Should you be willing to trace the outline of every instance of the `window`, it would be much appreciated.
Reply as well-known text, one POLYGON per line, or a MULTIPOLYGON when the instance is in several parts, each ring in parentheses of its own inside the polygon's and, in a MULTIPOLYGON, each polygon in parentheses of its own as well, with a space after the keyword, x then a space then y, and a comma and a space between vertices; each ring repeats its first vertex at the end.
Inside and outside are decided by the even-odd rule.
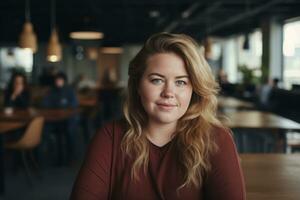
POLYGON ((245 66, 249 69, 255 70, 254 71, 254 76, 259 77, 261 76, 261 71, 262 51, 262 35, 261 31, 256 31, 248 35, 248 41, 246 41, 246 36, 244 35, 238 37, 238 66, 245 66), (246 50, 245 46, 245 43, 248 43, 248 47, 246 50))
POLYGON ((290 89, 292 86, 292 84, 300 84, 300 30, 300 20, 292 22, 286 23, 283 28, 283 79, 283 83, 285 88, 290 89))
POLYGON ((238 72, 238 66, 245 66, 249 69, 253 69, 253 75, 258 78, 261 76, 261 71, 262 49, 262 34, 260 30, 256 30, 248 35, 248 39, 247 43, 248 48, 245 48, 246 37, 245 35, 241 35, 226 39, 223 44, 223 48, 222 55, 223 53, 222 61, 222 65, 228 75, 229 81, 232 82, 242 82, 242 74, 238 72))
POLYGON ((33 62, 33 55, 32 51, 28 49, 24 49, 16 47, 8 47, 4 48, 0 48, 0 88, 6 87, 5 86, 9 79, 11 74, 12 70, 17 69, 21 70, 27 73, 31 73, 32 72, 33 62))

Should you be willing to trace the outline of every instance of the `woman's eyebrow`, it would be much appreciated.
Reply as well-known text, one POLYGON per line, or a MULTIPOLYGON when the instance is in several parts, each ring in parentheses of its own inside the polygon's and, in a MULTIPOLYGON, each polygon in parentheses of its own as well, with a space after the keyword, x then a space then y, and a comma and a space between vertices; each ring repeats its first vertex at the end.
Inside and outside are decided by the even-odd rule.
MULTIPOLYGON (((149 76, 159 76, 163 78, 165 78, 165 76, 161 74, 157 73, 151 73, 147 76, 151 77, 149 76)), ((174 77, 177 79, 184 78, 189 78, 189 76, 187 75, 180 75, 182 76, 178 76, 174 77)))
POLYGON ((188 80, 189 76, 187 75, 183 75, 181 76, 177 76, 174 78, 178 79, 183 78, 187 78, 188 80))
POLYGON ((147 76, 151 77, 149 76, 159 76, 163 78, 166 77, 161 74, 157 73, 151 73, 147 76))

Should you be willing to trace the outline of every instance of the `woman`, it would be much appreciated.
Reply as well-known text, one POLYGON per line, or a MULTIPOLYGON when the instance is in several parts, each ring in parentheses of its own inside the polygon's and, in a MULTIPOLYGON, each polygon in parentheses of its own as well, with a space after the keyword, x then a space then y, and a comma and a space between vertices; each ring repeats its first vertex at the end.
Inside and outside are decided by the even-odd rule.
POLYGON ((193 39, 185 35, 161 33, 150 37, 141 50, 131 62, 129 70, 128 93, 124 107, 125 123, 118 122, 107 125, 96 135, 91 144, 85 161, 79 173, 72 192, 71 199, 172 199, 241 200, 245 199, 245 192, 243 179, 237 153, 232 139, 228 129, 224 128, 216 117, 217 101, 216 97, 218 85, 215 81, 208 65, 198 50, 198 46, 193 39))
POLYGON ((30 95, 28 87, 27 80, 25 75, 21 73, 14 73, 11 78, 7 88, 5 91, 4 100, 4 106, 6 107, 21 108, 25 108, 29 107, 30 101, 30 95))

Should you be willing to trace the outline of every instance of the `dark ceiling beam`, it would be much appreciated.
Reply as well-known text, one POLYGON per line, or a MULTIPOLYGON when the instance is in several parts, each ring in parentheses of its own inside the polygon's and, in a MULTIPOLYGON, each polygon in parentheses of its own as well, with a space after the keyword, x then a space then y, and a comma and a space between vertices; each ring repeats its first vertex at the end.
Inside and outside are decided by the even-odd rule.
POLYGON ((183 20, 188 18, 197 10, 200 5, 200 3, 198 2, 194 3, 189 7, 189 8, 182 12, 180 16, 165 27, 164 31, 169 32, 171 32, 175 30, 180 24, 183 20))
POLYGON ((261 6, 259 6, 255 8, 253 8, 249 11, 243 12, 240 14, 232 16, 226 20, 222 22, 215 25, 211 25, 208 31, 208 33, 212 33, 221 29, 222 28, 238 23, 243 20, 253 16, 257 15, 262 12, 279 3, 284 2, 284 0, 273 0, 271 1, 270 1, 261 6))
POLYGON ((210 6, 206 8, 206 9, 201 12, 199 12, 199 14, 192 19, 190 20, 184 20, 183 23, 185 26, 194 25, 207 19, 208 18, 207 14, 208 15, 212 13, 222 5, 222 2, 218 1, 219 2, 215 2, 210 6))

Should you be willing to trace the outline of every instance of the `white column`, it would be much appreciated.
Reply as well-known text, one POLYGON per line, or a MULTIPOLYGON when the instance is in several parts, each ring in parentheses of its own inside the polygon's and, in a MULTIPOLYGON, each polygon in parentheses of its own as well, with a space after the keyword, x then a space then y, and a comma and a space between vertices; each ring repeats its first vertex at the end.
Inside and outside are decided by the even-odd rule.
POLYGON ((130 61, 133 59, 140 49, 141 49, 142 45, 127 45, 123 46, 123 53, 121 57, 120 72, 120 80, 119 84, 125 86, 127 86, 128 76, 128 70, 130 61))
POLYGON ((235 39, 233 38, 225 40, 222 44, 222 66, 226 73, 227 73, 229 82, 236 83, 238 80, 238 71, 237 67, 238 63, 237 49, 237 43, 235 39))
POLYGON ((276 20, 272 20, 270 24, 270 48, 270 77, 275 78, 275 77, 280 78, 282 78, 283 66, 283 52, 282 48, 283 40, 283 27, 281 23, 276 20))
POLYGON ((282 78, 283 64, 283 54, 282 50, 283 36, 283 26, 281 21, 275 18, 272 18, 265 20, 262 25, 263 43, 263 59, 262 61, 263 65, 269 69, 269 77, 272 78, 282 78))

